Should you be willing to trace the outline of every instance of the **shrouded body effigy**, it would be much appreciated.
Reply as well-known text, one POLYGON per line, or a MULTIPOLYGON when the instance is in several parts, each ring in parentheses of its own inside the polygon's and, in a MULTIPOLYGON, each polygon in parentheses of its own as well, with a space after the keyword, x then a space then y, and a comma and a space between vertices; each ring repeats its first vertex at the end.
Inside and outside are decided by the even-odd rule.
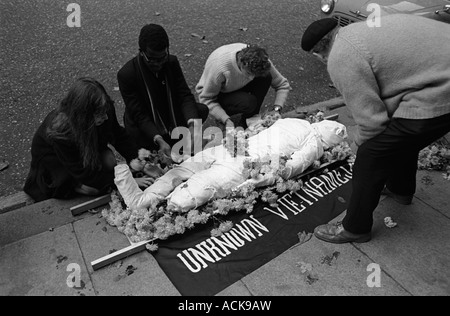
POLYGON ((248 146, 245 155, 234 155, 223 145, 205 149, 172 169, 155 181, 155 183, 143 191, 138 187, 127 164, 116 165, 115 172, 115 183, 127 206, 132 209, 140 209, 155 206, 163 200, 167 198, 167 205, 177 210, 184 212, 198 207, 213 199, 222 198, 223 193, 251 182, 255 187, 259 187, 273 184, 274 178, 267 174, 249 179, 244 175, 244 164, 246 160, 270 159, 273 164, 277 163, 280 157, 289 157, 283 168, 283 178, 288 179, 299 175, 323 155, 325 149, 339 144, 345 140, 347 134, 345 126, 337 122, 326 120, 312 124, 308 121, 299 119, 288 118, 276 121, 273 125, 248 139, 248 146))

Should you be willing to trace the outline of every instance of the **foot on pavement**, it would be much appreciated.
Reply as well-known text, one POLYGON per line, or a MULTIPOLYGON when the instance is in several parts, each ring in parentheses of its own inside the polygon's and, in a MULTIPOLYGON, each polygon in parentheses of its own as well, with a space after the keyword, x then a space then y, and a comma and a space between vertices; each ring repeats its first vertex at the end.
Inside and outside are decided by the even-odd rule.
POLYGON ((0 161, 0 172, 7 169, 9 167, 9 163, 5 161, 0 161))

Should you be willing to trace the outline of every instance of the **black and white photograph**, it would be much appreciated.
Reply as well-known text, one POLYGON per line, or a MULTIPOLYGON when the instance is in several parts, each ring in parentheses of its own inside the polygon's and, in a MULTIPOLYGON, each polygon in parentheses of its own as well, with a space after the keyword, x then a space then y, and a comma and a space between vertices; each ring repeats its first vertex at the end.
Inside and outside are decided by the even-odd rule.
POLYGON ((192 311, 202 313, 249 311, 276 312, 296 307, 298 297, 355 296, 450 296, 450 0, 0 0, 0 296, 130 296, 163 297, 164 310, 177 312, 192 311))

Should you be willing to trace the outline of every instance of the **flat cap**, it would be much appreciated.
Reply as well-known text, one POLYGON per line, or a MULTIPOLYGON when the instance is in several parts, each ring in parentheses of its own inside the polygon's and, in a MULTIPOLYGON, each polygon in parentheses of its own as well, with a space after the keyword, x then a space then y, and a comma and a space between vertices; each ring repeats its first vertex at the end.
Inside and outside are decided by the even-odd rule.
POLYGON ((326 18, 314 22, 310 25, 304 33, 301 44, 302 49, 309 52, 320 40, 338 25, 338 23, 335 19, 331 18, 326 18))

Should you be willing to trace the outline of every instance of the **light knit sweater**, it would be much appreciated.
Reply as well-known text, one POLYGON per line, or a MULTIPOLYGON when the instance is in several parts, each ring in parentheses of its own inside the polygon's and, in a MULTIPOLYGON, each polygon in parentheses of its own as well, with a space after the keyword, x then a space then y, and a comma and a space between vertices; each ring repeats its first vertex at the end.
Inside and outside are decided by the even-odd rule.
MULTIPOLYGON (((207 59, 203 73, 196 87, 196 91, 199 98, 199 102, 208 106, 211 115, 224 123, 230 117, 216 100, 220 92, 225 93, 233 92, 242 88, 254 79, 249 77, 240 70, 237 64, 236 57, 237 53, 247 46, 247 44, 239 43, 235 43, 222 46, 213 51, 207 59)), ((279 71, 272 64, 270 73, 272 77, 271 86, 275 89, 276 93, 274 104, 284 106, 290 89, 289 81, 281 75, 279 71)))
POLYGON ((429 119, 450 113, 450 24, 410 15, 390 15, 381 19, 381 27, 370 27, 364 22, 356 23, 343 28, 338 33, 328 59, 328 71, 333 82, 342 95, 353 116, 357 126, 356 143, 359 145, 384 131, 392 117, 410 119, 429 119))

